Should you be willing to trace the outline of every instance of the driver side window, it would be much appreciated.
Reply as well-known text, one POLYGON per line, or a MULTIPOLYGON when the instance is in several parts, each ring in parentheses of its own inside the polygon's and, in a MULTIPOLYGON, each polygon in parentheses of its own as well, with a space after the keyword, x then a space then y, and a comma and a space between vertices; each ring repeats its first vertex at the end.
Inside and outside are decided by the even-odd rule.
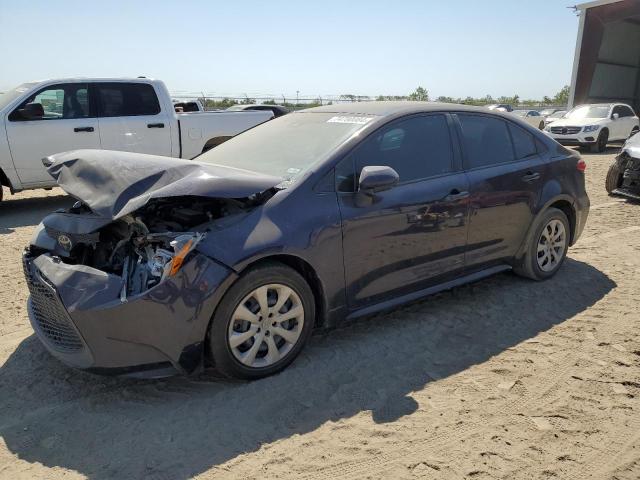
POLYGON ((24 121, 86 118, 90 117, 89 97, 87 84, 70 84, 66 85, 56 85, 48 87, 31 96, 12 112, 9 117, 9 121, 24 121))
POLYGON ((340 192, 353 192, 357 190, 357 180, 363 167, 368 166, 389 166, 398 173, 401 184, 449 173, 453 170, 453 154, 450 135, 446 117, 440 114, 413 117, 396 121, 368 136, 336 167, 336 189, 340 192))

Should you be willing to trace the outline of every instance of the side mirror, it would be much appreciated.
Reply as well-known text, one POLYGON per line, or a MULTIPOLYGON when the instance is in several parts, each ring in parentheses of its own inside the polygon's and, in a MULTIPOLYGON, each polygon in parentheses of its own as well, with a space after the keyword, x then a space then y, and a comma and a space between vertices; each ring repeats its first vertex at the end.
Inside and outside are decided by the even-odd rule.
POLYGON ((612 116, 613 121, 614 120, 618 120, 619 119, 619 115, 618 113, 614 113, 612 116))
POLYGON ((18 111, 25 120, 38 120, 44 118, 44 109, 41 103, 29 103, 24 106, 24 108, 18 111))
POLYGON ((399 183, 399 175, 394 169, 388 166, 366 166, 361 171, 359 179, 359 192, 371 195, 375 193, 391 189, 399 183))

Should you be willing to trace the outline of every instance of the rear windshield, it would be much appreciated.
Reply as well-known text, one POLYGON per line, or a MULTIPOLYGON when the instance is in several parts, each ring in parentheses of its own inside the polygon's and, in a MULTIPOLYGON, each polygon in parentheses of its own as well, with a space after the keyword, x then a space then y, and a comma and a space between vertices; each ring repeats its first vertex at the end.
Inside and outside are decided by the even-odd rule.
POLYGON ((306 172, 311 166, 324 160, 337 148, 353 135, 358 133, 373 117, 369 116, 328 113, 301 112, 283 116, 260 125, 232 138, 224 143, 197 157, 196 161, 232 167, 280 177, 285 181, 291 182, 306 172))

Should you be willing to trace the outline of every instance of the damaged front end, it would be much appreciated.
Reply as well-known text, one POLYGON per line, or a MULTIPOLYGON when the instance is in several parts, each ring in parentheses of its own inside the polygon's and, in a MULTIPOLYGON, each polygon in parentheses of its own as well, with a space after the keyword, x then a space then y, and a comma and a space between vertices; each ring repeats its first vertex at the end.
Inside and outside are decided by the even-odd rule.
MULTIPOLYGON (((633 200, 640 201, 640 141, 636 142, 636 146, 626 145, 625 146, 616 160, 617 168, 620 176, 617 182, 618 187, 611 193, 624 196, 633 200)), ((636 135, 639 139, 640 135, 636 135)))
MULTIPOLYGON (((209 232, 238 223, 277 192, 272 186, 263 191, 233 198, 228 196, 251 191, 256 179, 250 179, 248 189, 237 188, 241 181, 236 178, 232 192, 211 188, 203 194, 202 186, 184 181, 185 175, 205 180, 214 178, 211 174, 174 161, 164 170, 145 155, 141 162, 154 164, 154 172, 147 168, 130 170, 139 155, 126 154, 129 172, 124 177, 118 173, 118 165, 110 166, 102 159, 99 165, 91 152, 72 152, 72 156, 62 160, 54 159, 49 169, 65 174, 57 176, 60 185, 79 199, 73 207, 47 216, 37 230, 23 257, 26 278, 30 289, 29 312, 33 328, 50 352, 69 365, 102 373, 130 373, 143 371, 156 376, 177 372, 192 373, 202 362, 202 346, 209 320, 225 286, 235 278, 234 270, 197 251, 209 232), (105 174, 117 180, 101 188, 113 191, 110 201, 95 187, 96 195, 79 194, 78 189, 89 191, 87 181, 98 170, 104 181, 105 174), (156 194, 163 188, 167 197, 156 194), (199 189, 199 195, 189 195, 194 190, 199 189), (153 181, 146 182, 150 175, 154 176, 153 181), (178 176, 183 166, 187 171, 178 176)), ((219 175, 215 177, 218 187, 224 184, 219 175)))

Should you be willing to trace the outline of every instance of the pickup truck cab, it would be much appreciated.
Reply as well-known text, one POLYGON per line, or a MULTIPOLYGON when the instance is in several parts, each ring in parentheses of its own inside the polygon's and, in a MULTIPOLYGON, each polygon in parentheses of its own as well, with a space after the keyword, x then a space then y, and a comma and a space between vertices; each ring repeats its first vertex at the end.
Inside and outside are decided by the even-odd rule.
POLYGON ((176 113, 169 93, 163 82, 146 78, 124 79, 83 79, 79 78, 26 83, 0 96, 0 184, 9 188, 12 193, 27 189, 54 187, 55 183, 41 162, 43 158, 56 153, 79 149, 107 149, 191 159, 239 133, 274 117, 272 111, 261 111, 176 113))

